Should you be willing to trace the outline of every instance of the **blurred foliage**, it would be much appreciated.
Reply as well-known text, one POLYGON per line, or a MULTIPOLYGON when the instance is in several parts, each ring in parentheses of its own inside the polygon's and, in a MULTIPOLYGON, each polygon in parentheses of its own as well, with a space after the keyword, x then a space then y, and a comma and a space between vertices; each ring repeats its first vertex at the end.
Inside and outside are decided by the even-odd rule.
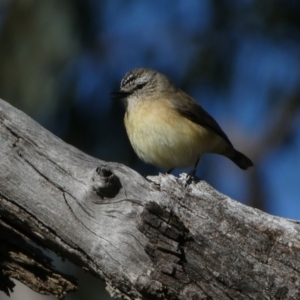
POLYGON ((0 85, 1 97, 25 110, 32 115, 36 114, 38 110, 42 109, 51 115, 59 104, 58 102, 60 98, 58 92, 60 83, 57 79, 62 69, 69 60, 76 55, 79 47, 74 26, 74 19, 75 15, 71 4, 67 1, 58 1, 58 0, 42 2, 37 0, 22 0, 10 2, 6 10, 5 18, 1 32, 0 55, 0 64, 1 68, 0 77, 0 85))

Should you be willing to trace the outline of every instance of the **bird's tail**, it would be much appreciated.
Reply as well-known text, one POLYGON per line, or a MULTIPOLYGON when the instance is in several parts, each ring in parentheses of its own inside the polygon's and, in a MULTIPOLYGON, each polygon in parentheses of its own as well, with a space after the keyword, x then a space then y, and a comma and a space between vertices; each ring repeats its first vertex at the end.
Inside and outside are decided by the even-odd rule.
POLYGON ((232 150, 234 151, 230 151, 230 155, 225 155, 230 159, 238 166, 242 169, 245 170, 252 166, 253 166, 253 162, 246 156, 240 152, 234 149, 232 150))

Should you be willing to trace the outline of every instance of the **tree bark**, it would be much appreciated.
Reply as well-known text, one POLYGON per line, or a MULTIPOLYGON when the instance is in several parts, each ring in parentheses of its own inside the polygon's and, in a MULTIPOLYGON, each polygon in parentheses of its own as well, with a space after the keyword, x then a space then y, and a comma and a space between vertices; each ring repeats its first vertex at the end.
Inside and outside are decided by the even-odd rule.
MULTIPOLYGON (((178 179, 171 175, 161 175, 145 178, 121 164, 105 162, 89 156, 60 140, 27 116, 0 99, 0 228, 1 236, 0 253, 7 253, 0 257, 1 275, 15 277, 17 273, 9 272, 10 251, 5 248, 12 240, 20 246, 16 255, 30 252, 39 253, 35 259, 35 265, 39 267, 39 276, 30 268, 36 279, 31 281, 31 288, 44 293, 52 293, 60 299, 76 285, 74 279, 56 272, 37 249, 29 249, 28 240, 33 241, 40 246, 52 250, 104 280, 111 295, 130 299, 300 299, 300 227, 298 222, 269 215, 258 210, 248 207, 221 194, 203 181, 193 182, 187 185, 185 174, 178 179), (14 239, 2 233, 8 231, 19 236, 14 239), (50 281, 56 283, 59 291, 46 285, 50 281)), ((28 284, 25 271, 18 279, 28 284)), ((6 280, 6 292, 13 288, 6 280)), ((20 273, 24 266, 20 263, 20 273)))

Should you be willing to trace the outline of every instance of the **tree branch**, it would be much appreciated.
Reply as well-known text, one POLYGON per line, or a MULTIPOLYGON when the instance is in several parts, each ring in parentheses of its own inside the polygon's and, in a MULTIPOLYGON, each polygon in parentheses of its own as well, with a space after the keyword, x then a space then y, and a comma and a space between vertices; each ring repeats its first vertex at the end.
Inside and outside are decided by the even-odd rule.
MULTIPOLYGON (((52 250, 104 280, 112 297, 120 296, 129 299, 300 299, 300 227, 298 222, 275 217, 241 204, 219 193, 203 181, 193 182, 185 188, 185 175, 178 179, 171 175, 161 175, 145 179, 134 171, 120 164, 103 162, 87 155, 57 138, 21 112, 0 99, 0 211, 2 227, 12 229, 41 246, 52 250)), ((58 285, 63 290, 73 286, 74 282, 69 278, 64 286, 58 285)), ((48 261, 37 257, 35 261, 37 265, 43 261, 48 261)), ((46 280, 47 276, 38 278, 39 282, 46 280)), ((14 276, 4 269, 4 275, 14 276)), ((32 289, 39 284, 32 281, 32 289)), ((2 264, 8 262, 6 258, 2 259, 2 264)), ((50 274, 49 268, 44 274, 50 274)), ((0 251, 4 249, 1 242, 0 251)))

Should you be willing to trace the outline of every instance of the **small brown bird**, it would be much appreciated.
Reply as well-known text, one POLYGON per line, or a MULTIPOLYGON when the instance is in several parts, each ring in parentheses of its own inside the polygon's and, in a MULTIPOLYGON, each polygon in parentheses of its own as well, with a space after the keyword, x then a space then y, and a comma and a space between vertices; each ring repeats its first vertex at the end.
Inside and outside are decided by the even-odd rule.
POLYGON ((200 157, 205 153, 216 153, 227 157, 244 170, 253 165, 252 161, 243 154, 235 149, 224 132, 215 120, 192 98, 183 91, 177 87, 164 75, 154 70, 143 68, 138 68, 132 70, 125 75, 121 82, 120 91, 113 94, 114 98, 123 99, 126 109, 124 121, 127 133, 132 146, 139 158, 147 163, 150 163, 158 167, 166 169, 169 173, 176 168, 180 169, 194 166, 189 175, 194 176, 200 157))

